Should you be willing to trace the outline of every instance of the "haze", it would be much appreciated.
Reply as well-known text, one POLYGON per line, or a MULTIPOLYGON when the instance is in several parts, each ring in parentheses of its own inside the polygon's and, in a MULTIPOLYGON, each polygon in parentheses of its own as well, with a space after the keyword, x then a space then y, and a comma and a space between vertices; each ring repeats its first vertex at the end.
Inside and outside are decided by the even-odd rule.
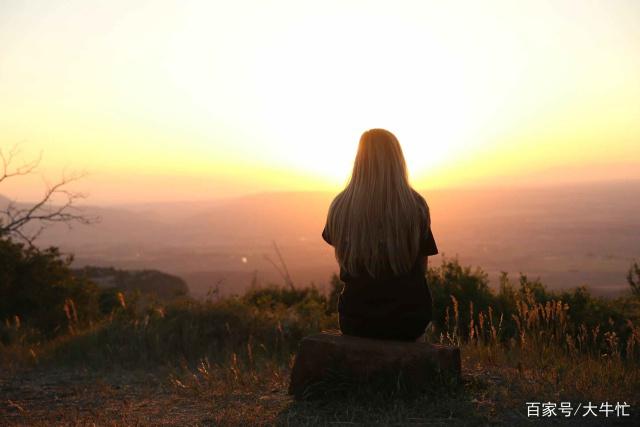
MULTIPOLYGON (((188 200, 203 200, 266 191, 337 191, 347 178, 360 132, 371 127, 386 127, 396 133, 403 145, 415 186, 428 189, 475 185, 533 184, 640 178, 640 5, 637 1, 417 2, 325 1, 316 3, 293 1, 260 2, 130 1, 89 2, 3 1, 0 10, 0 142, 3 148, 21 142, 25 159, 43 151, 42 174, 52 180, 66 168, 90 173, 77 189, 90 192, 92 203, 188 200)), ((7 183, 2 192, 22 201, 35 200, 41 192, 39 177, 7 183)))
MULTIPOLYGON (((76 226, 70 231, 63 223, 46 231, 39 240, 40 245, 57 245, 65 252, 75 254, 75 266, 91 265, 110 266, 127 269, 157 269, 178 275, 186 280, 194 296, 203 296, 208 290, 217 286, 222 294, 239 293, 257 279, 259 283, 284 283, 271 261, 280 264, 273 243, 277 244, 295 283, 301 287, 312 282, 320 287, 327 286, 332 274, 338 271, 332 248, 321 240, 320 236, 329 204, 334 194, 326 192, 283 192, 259 194, 200 203, 153 203, 122 205, 106 208, 86 207, 87 213, 101 215, 103 222, 90 226, 76 226)), ((625 278, 630 265, 640 253, 640 181, 625 182, 510 189, 502 188, 422 191, 430 204, 433 230, 441 255, 429 258, 431 263, 441 263, 441 256, 457 257, 463 265, 479 266, 488 273, 492 286, 497 286, 500 273, 505 270, 516 281, 520 272, 539 279, 553 290, 585 285, 597 294, 615 295, 628 290, 625 278)))

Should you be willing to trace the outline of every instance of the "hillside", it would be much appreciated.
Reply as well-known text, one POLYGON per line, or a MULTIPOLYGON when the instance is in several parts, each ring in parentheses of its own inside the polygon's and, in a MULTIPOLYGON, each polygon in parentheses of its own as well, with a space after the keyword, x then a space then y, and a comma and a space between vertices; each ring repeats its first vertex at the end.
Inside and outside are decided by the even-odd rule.
POLYGON ((102 288, 111 288, 125 292, 132 292, 139 291, 140 293, 166 300, 169 300, 177 296, 187 295, 189 291, 187 284, 181 278, 158 271, 154 270, 128 271, 116 269, 112 267, 105 267, 85 266, 85 267, 73 270, 74 274, 88 279, 102 288))

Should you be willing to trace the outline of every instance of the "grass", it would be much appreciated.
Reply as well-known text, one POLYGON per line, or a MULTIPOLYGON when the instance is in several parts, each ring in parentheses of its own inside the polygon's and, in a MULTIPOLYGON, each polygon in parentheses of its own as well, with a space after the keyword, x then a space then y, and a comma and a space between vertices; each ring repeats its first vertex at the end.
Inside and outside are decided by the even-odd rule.
MULTIPOLYGON (((56 386, 30 406, 24 402, 24 389, 12 401, 23 406, 23 412, 6 407, 7 420, 12 423, 47 423, 115 425, 153 425, 163 422, 188 425, 298 425, 309 426, 332 425, 484 425, 488 424, 529 425, 525 405, 526 401, 551 402, 570 401, 574 403, 626 401, 637 406, 637 391, 640 384, 637 367, 616 359, 598 360, 589 355, 574 357, 561 353, 557 355, 527 352, 517 347, 511 350, 489 349, 485 346, 466 343, 462 345, 463 363, 463 382, 456 386, 434 388, 431 392, 411 397, 392 397, 371 389, 336 398, 297 402, 286 395, 290 364, 272 358, 250 361, 246 354, 231 353, 229 357, 213 364, 204 358, 194 366, 184 361, 171 364, 122 368, 106 367, 87 369, 81 365, 50 361, 29 371, 16 372, 15 379, 24 388, 46 379, 56 386), (70 386, 74 381, 59 379, 66 374, 75 376, 75 386, 70 386)), ((584 419, 569 419, 570 424, 584 425, 584 419)), ((593 425, 601 425, 598 419, 587 419, 593 425)))
POLYGON ((7 322, 5 334, 14 338, 0 348, 0 396, 0 424, 64 425, 293 425, 312 426, 335 425, 529 425, 540 422, 566 425, 640 424, 640 329, 632 319, 615 319, 592 325, 573 319, 570 304, 558 299, 537 300, 530 291, 515 296, 511 313, 471 301, 463 306, 460 296, 451 295, 442 320, 429 332, 426 340, 460 346, 463 363, 462 382, 434 384, 429 391, 417 395, 397 392, 388 387, 326 388, 321 399, 294 402, 286 393, 291 368, 299 340, 306 335, 337 326, 337 318, 326 297, 313 290, 262 288, 240 297, 211 302, 185 301, 133 311, 122 296, 121 308, 97 323, 82 328, 70 313, 68 332, 50 340, 32 339, 25 324, 7 322), (528 419, 526 401, 581 404, 626 402, 631 405, 631 418, 581 416, 528 419))

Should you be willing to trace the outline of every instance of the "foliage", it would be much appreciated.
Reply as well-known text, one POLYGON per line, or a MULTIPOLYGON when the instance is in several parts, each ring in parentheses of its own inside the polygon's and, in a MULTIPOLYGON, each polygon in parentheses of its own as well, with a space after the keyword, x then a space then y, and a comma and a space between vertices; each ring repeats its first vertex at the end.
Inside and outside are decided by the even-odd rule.
MULTIPOLYGON (((31 327, 48 337, 65 332, 71 329, 88 325, 90 321, 95 320, 99 317, 97 302, 98 290, 96 286, 86 280, 74 276, 69 266, 74 258, 70 256, 64 258, 57 248, 51 247, 43 250, 15 242, 8 238, 1 238, 0 243, 0 296, 0 319, 6 320, 13 319, 14 324, 25 328, 31 327)), ((7 340, 6 330, 2 340, 7 340)))
POLYGON ((264 287, 254 286, 248 290, 242 298, 245 303, 263 309, 276 309, 280 307, 289 308, 306 301, 313 301, 318 304, 326 306, 327 302, 327 298, 319 292, 317 288, 313 287, 303 288, 286 288, 273 285, 264 287))
MULTIPOLYGON (((195 301, 184 298, 162 303, 144 304, 134 295, 115 291, 100 294, 101 319, 70 332, 45 341, 15 341, 13 345, 0 345, 0 363, 7 367, 19 361, 58 369, 79 366, 92 367, 91 373, 118 369, 169 370, 169 385, 191 399, 205 399, 213 405, 211 415, 217 423, 239 423, 248 419, 268 423, 324 425, 334 421, 358 420, 371 424, 405 424, 418 420, 470 421, 482 426, 496 419, 511 425, 520 420, 524 401, 625 401, 637 405, 633 399, 640 384, 640 302, 637 298, 602 299, 593 297, 584 287, 560 293, 548 292, 540 282, 522 275, 514 284, 504 273, 496 290, 490 287, 484 271, 460 266, 457 260, 449 260, 429 269, 428 278, 436 304, 433 330, 427 340, 460 346, 465 380, 457 387, 434 388, 433 393, 409 399, 383 396, 375 389, 355 387, 344 399, 326 399, 317 404, 306 402, 289 404, 284 398, 290 369, 299 340, 305 335, 337 327, 336 302, 343 285, 335 275, 328 296, 315 289, 271 286, 250 288, 244 295, 212 301, 195 301), (283 396, 276 401, 267 400, 274 390, 283 396), (280 408, 268 413, 262 403, 280 408)), ((344 380, 338 375, 333 383, 328 379, 324 386, 331 397, 344 380)), ((20 330, 10 323, 5 329, 19 334, 20 330)), ((403 389, 398 382, 393 392, 403 389)))
MULTIPOLYGON (((444 325, 448 310, 453 301, 456 307, 475 307, 472 309, 486 309, 493 301, 493 295, 489 287, 487 274, 478 268, 472 271, 470 267, 462 267, 456 259, 452 260, 443 259, 441 266, 434 268, 429 268, 427 272, 427 281, 432 293, 434 313, 434 322, 439 328, 444 325)), ((460 314, 460 324, 463 329, 468 325, 471 313, 463 310, 460 314)), ((466 334, 466 329, 460 332, 466 334)))

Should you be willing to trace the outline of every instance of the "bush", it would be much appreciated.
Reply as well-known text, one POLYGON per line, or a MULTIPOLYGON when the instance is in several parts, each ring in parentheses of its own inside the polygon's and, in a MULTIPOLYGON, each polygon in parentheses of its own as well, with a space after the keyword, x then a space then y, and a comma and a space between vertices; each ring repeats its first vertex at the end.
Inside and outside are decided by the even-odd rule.
POLYGON ((486 310, 490 304, 495 304, 495 298, 488 285, 488 276, 479 267, 472 271, 470 267, 462 267, 456 259, 444 259, 439 267, 430 267, 427 272, 427 281, 431 290, 433 301, 433 323, 440 328, 444 328, 447 316, 447 310, 453 303, 459 312, 461 333, 466 335, 468 331, 466 325, 468 325, 471 317, 471 308, 473 304, 473 311, 486 310))
POLYGON ((87 324, 99 317, 98 302, 98 288, 89 281, 74 276, 70 267, 72 256, 63 257, 57 248, 53 247, 42 250, 35 247, 27 247, 8 238, 0 238, 0 245, 0 308, 0 319, 6 320, 18 318, 21 325, 34 328, 50 337, 87 324))

